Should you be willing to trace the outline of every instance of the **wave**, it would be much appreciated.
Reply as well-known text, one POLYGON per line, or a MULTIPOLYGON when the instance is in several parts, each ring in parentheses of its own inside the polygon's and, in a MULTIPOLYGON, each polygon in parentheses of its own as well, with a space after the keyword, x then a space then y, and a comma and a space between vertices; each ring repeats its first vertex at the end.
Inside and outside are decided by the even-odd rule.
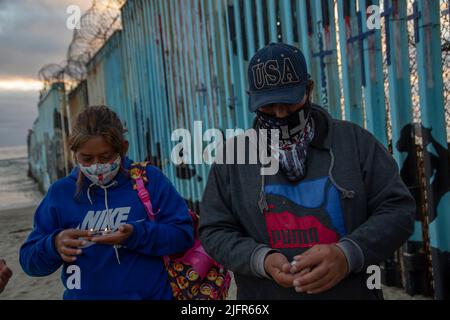
POLYGON ((26 158, 28 155, 27 146, 25 145, 21 145, 23 146, 18 146, 0 147, 0 160, 9 160, 13 159, 26 158))

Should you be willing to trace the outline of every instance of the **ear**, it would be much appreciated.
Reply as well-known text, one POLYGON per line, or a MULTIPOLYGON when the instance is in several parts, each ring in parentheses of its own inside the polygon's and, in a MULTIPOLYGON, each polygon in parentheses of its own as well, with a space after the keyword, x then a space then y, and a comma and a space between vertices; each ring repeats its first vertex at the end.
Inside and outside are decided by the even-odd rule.
POLYGON ((307 93, 310 97, 311 96, 314 89, 315 84, 313 80, 308 80, 307 85, 307 93))
POLYGON ((75 166, 78 165, 77 156, 76 158, 76 153, 77 152, 73 151, 71 153, 72 160, 72 164, 75 166))

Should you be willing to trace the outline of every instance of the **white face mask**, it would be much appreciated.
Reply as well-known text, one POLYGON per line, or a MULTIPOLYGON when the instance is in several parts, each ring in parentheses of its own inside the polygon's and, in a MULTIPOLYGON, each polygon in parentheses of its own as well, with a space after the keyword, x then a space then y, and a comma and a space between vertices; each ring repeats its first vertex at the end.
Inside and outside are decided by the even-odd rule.
POLYGON ((106 185, 116 176, 120 169, 121 163, 121 159, 120 154, 113 163, 109 163, 103 164, 98 163, 88 166, 83 166, 82 164, 78 164, 81 172, 91 181, 95 184, 103 186, 106 185))

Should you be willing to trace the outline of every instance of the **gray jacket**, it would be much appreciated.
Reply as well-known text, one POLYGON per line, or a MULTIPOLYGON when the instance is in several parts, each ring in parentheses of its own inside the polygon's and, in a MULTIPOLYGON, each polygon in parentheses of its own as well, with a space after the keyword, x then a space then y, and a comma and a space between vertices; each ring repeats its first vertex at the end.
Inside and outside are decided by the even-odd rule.
MULTIPOLYGON (((238 299, 372 299, 383 298, 380 290, 368 290, 366 283, 368 276, 366 270, 369 265, 379 264, 394 253, 412 234, 415 209, 415 202, 399 175, 397 164, 389 153, 368 131, 353 123, 334 119, 321 107, 313 105, 312 109, 315 126, 315 136, 308 149, 306 178, 299 183, 292 183, 285 179, 281 171, 275 175, 262 177, 260 173, 260 164, 213 164, 209 176, 200 207, 200 238, 205 249, 213 258, 234 272, 238 291, 238 299), (346 255, 351 272, 342 282, 326 292, 317 295, 297 294, 293 288, 284 289, 266 276, 264 269, 264 256, 274 248, 284 254, 289 260, 315 244, 337 242, 346 255), (286 217, 294 222, 295 228, 279 229, 286 217), (266 216, 260 207, 271 208, 266 216), (304 225, 310 226, 308 230, 301 230, 304 225)), ((248 150, 255 146, 248 143, 248 150)))

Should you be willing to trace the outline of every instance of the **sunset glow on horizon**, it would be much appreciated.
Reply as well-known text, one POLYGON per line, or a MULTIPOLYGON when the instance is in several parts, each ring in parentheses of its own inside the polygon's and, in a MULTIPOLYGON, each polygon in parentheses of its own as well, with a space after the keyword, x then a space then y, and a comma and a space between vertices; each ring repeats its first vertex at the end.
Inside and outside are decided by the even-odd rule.
POLYGON ((43 87, 43 86, 42 82, 32 78, 0 78, 0 92, 6 92, 29 91, 36 91, 36 92, 40 91, 43 87))

